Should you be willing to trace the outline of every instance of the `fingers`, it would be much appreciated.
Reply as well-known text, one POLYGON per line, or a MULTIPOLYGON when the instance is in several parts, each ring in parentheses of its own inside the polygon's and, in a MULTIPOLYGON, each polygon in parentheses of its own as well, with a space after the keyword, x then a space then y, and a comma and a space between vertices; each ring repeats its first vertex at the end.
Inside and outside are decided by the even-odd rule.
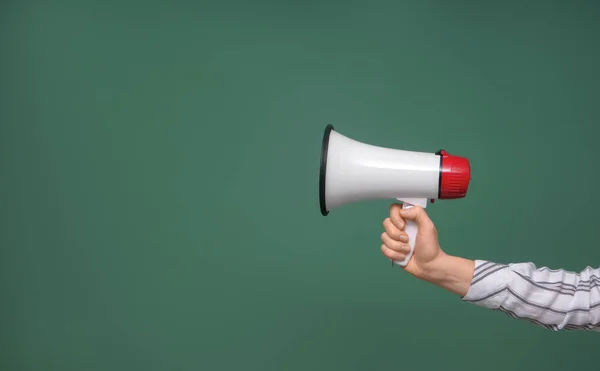
POLYGON ((390 219, 393 225, 397 228, 401 230, 404 229, 405 223, 401 215, 402 205, 402 204, 395 203, 390 206, 390 219))
POLYGON ((406 254, 410 251, 410 247, 407 243, 395 240, 388 235, 388 234, 384 232, 381 236, 382 241, 387 248, 392 250, 398 253, 406 254))
POLYGON ((407 243, 408 241, 408 236, 404 231, 397 228, 393 223, 390 218, 386 218, 383 223, 384 228, 386 233, 393 239, 397 241, 399 241, 407 243))
POLYGON ((419 206, 415 206, 407 209, 402 208, 399 212, 400 217, 406 220, 414 221, 417 225, 421 228, 425 227, 426 228, 434 226, 432 222, 428 216, 423 208, 419 206))
POLYGON ((384 244, 381 246, 381 250, 384 256, 385 256, 389 259, 395 261, 402 261, 405 259, 406 255, 405 253, 401 253, 393 250, 389 248, 384 244))

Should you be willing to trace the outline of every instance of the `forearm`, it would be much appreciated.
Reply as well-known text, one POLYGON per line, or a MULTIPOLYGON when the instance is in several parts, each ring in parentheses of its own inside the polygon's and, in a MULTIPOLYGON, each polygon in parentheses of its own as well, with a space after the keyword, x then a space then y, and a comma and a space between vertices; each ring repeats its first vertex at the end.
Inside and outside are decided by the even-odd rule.
POLYGON ((424 280, 456 294, 462 297, 466 295, 470 287, 473 278, 475 266, 475 261, 459 257, 444 254, 437 258, 433 264, 425 269, 420 278, 424 280))
POLYGON ((570 272, 563 270, 553 270, 543 267, 538 269, 531 263, 503 264, 479 260, 474 261, 450 256, 444 256, 424 274, 423 279, 459 295, 463 300, 489 309, 501 311, 513 318, 523 319, 555 331, 563 329, 572 330, 593 330, 600 331, 600 269, 587 268, 579 273, 570 272))

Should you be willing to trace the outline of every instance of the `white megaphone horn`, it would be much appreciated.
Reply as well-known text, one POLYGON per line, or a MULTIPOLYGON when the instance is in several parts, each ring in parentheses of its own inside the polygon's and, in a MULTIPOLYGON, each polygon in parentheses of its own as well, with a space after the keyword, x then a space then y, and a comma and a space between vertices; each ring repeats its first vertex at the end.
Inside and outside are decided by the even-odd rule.
MULTIPOLYGON (((402 202, 404 208, 418 206, 426 208, 428 200, 465 198, 470 180, 470 164, 467 158, 451 155, 443 150, 433 153, 418 152, 380 147, 359 142, 344 136, 335 131, 332 125, 326 126, 322 142, 319 187, 319 197, 321 214, 326 217, 332 209, 351 203, 365 200, 388 199, 396 199, 402 202)), ((410 251, 403 260, 394 263, 405 267, 413 256, 417 227, 414 222, 406 221, 405 230, 409 237, 410 251)))

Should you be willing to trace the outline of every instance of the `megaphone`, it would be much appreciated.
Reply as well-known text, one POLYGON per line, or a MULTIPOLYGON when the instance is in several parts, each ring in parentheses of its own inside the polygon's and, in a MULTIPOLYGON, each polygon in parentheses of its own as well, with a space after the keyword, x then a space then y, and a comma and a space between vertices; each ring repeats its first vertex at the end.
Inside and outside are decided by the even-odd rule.
MULTIPOLYGON (((327 125, 324 132, 322 143, 319 184, 319 199, 321 215, 327 216, 332 209, 351 203, 368 200, 385 199, 396 199, 403 203, 404 208, 419 206, 425 208, 429 200, 444 199, 457 199, 466 197, 470 180, 470 164, 467 158, 451 155, 443 149, 434 153, 418 152, 374 146, 357 141, 344 136, 335 131, 333 125, 327 125)), ((401 266, 406 266, 412 257, 418 228, 414 222, 406 221, 405 230, 409 237, 410 251, 403 261, 393 262, 401 266)))

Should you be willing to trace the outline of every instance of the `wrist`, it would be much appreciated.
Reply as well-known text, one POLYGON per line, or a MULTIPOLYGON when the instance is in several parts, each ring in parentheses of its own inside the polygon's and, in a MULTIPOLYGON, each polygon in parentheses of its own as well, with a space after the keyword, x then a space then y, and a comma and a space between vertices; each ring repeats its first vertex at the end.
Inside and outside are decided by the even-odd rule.
POLYGON ((446 254, 443 251, 440 255, 424 268, 421 279, 452 292, 462 297, 466 295, 470 286, 472 280, 474 269, 474 261, 446 254))

